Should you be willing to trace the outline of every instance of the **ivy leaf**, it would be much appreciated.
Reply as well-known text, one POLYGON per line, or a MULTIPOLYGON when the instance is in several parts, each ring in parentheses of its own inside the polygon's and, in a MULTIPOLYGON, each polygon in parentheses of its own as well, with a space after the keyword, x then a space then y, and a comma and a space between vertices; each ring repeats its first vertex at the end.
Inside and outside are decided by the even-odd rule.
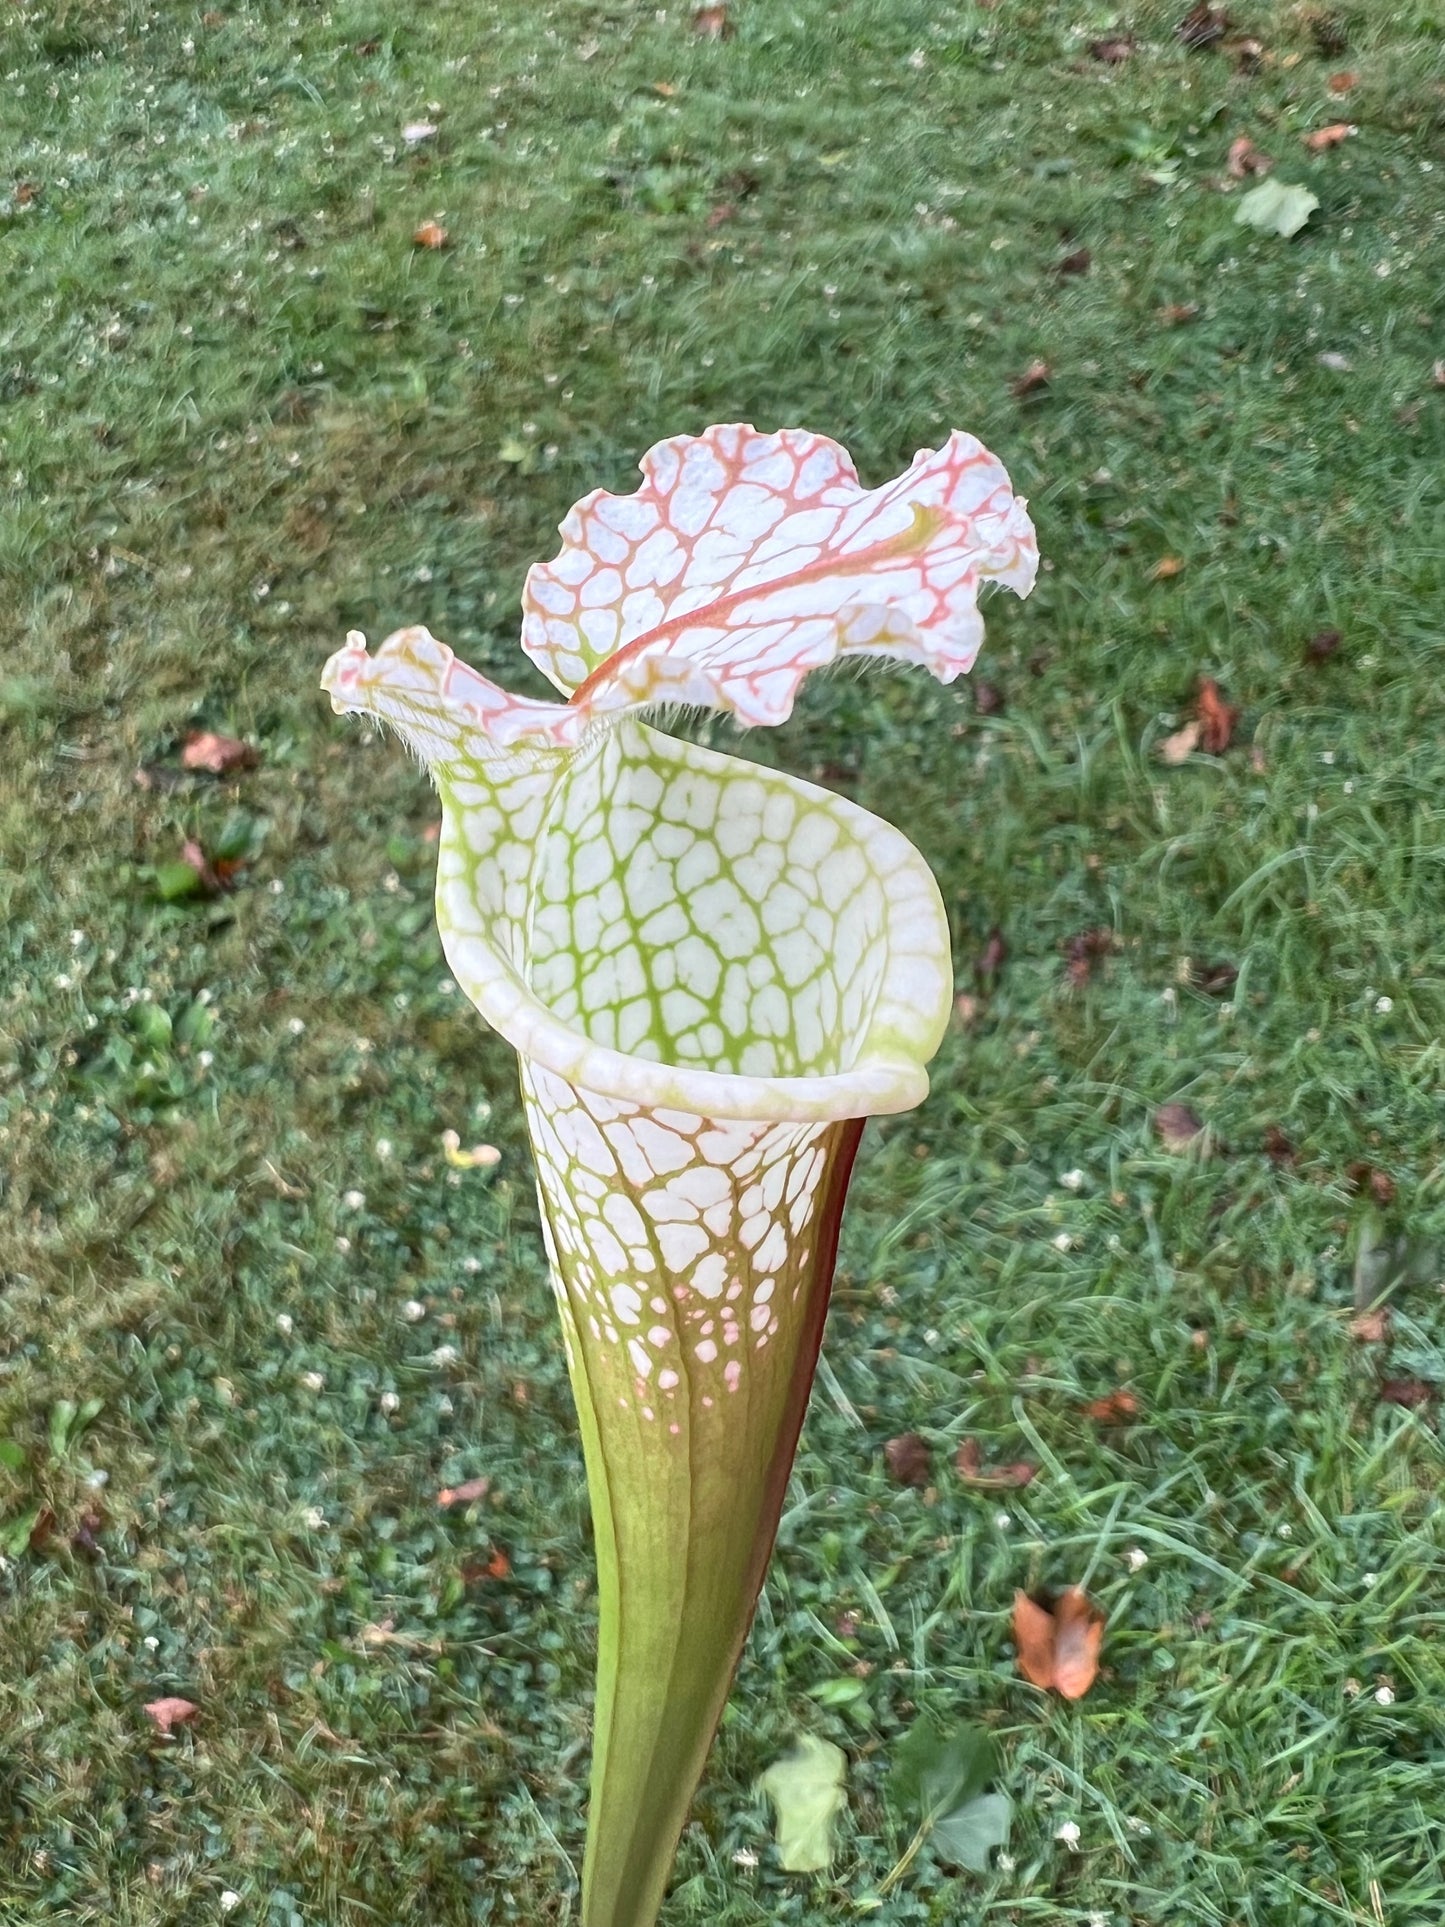
POLYGON ((944 1731, 926 1711, 916 1720, 899 1747, 889 1780, 889 1792, 898 1804, 916 1810, 924 1825, 971 1803, 999 1771, 999 1756, 991 1736, 976 1726, 961 1724, 944 1731))
POLYGON ((979 1796, 940 1818, 934 1823, 931 1838, 936 1857, 947 1866, 960 1866, 978 1873, 987 1873, 990 1850, 1007 1845, 1011 1826, 1013 1803, 1006 1794, 994 1793, 979 1796))
POLYGON ((1321 205, 1317 196, 1301 184, 1284 182, 1272 176, 1241 197, 1236 213, 1236 223, 1250 226, 1262 232, 1289 238, 1298 232, 1321 205))
POLYGON ((827 1869, 835 1852, 832 1833, 834 1819, 845 1804, 844 1779, 847 1759, 841 1749, 814 1735, 802 1735, 794 1752, 773 1763, 760 1777, 759 1786, 774 1805, 776 1817, 776 1839, 781 1866, 788 1872, 815 1872, 827 1869))

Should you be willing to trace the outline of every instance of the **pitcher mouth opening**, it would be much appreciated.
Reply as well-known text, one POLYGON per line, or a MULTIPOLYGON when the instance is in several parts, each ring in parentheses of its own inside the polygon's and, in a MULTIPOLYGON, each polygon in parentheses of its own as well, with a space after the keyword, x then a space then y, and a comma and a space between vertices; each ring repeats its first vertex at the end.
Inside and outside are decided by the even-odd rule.
POLYGON ((445 953, 459 984, 490 1024, 525 1057, 594 1094, 628 1105, 720 1118, 827 1120, 909 1110, 927 1093, 924 1065, 939 1045, 951 1003, 951 958, 946 918, 931 871, 901 833, 852 803, 802 781, 625 722, 573 760, 527 821, 487 808, 487 797, 447 783, 436 900, 445 953), (489 840, 475 813, 488 813, 505 841, 489 840))

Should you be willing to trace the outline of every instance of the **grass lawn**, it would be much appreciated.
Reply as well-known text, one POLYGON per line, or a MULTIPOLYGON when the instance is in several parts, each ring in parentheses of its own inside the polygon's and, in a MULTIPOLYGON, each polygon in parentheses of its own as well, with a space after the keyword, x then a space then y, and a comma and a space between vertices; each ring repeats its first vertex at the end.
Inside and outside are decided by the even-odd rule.
POLYGON ((628 488, 651 441, 720 420, 814 426, 846 443, 872 486, 957 424, 999 451, 1036 514, 1046 571, 1027 605, 999 597, 976 676, 945 690, 914 671, 810 686, 791 725, 740 748, 841 788, 906 828, 936 867, 954 923, 963 1011, 922 1111, 867 1132, 821 1371, 766 1595, 679 1861, 665 1926, 846 1922, 1215 1927, 1436 1927, 1445 1916, 1445 1059, 1444 74, 1441 3, 1240 6, 1224 43, 1185 47, 1173 1, 733 0, 731 38, 699 38, 687 3, 313 0, 62 0, 6 10, 0 256, 0 1925, 422 1927, 573 1921, 585 1807, 595 1594, 580 1453, 547 1286, 511 1055, 452 991, 430 915, 435 801, 402 752, 332 718, 316 678, 346 630, 424 621, 482 668, 541 693, 515 646, 521 576, 586 489, 628 488), (986 1876, 950 1874, 925 1850, 867 1914, 910 1834, 883 1798, 889 1758, 920 1706, 994 1729, 1017 1810, 1008 1855, 986 1876), (803 1729, 847 1747, 850 1803, 831 1876, 784 1875, 755 1778, 803 1729), (1081 1582, 1109 1612, 1104 1673, 1076 1706, 1023 1684, 1012 1651, 1012 1594, 1081 1582), (1246 134, 1320 204, 1294 239, 1241 227, 1227 155, 1246 134), (1240 712, 1227 750, 1162 761, 1205 675, 1240 712), (178 747, 197 728, 245 737, 261 760, 222 779, 181 773, 178 747), (952 1467, 961 1441, 1040 1471, 1020 1492, 979 1490, 952 1467), (927 1489, 894 1483, 882 1448, 911 1432, 933 1449, 927 1489), (187 840, 234 870, 226 891, 178 895, 187 840), (446 1128, 501 1148, 495 1171, 449 1168, 446 1128), (200 1709, 166 1739, 142 1707, 168 1695, 200 1709), (1157 1128, 1172 1103, 1204 1127, 1181 1149, 1157 1128), (437 1490, 485 1474, 487 1498, 442 1509, 437 1490), (1114 1391, 1133 1401, 1113 1424, 1084 1410, 1114 1391))

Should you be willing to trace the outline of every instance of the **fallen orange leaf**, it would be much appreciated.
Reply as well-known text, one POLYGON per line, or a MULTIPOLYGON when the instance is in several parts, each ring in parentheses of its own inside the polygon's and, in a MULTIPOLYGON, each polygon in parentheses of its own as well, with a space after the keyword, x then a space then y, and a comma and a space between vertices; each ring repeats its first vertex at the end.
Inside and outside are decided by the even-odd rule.
POLYGON ((167 1696, 145 1704, 143 1710, 151 1719, 162 1736, 169 1736, 174 1726, 188 1722, 197 1716, 199 1709, 197 1705, 183 1698, 172 1696, 167 1696))
POLYGON ((1343 123, 1334 123, 1314 131, 1304 137, 1304 143, 1309 151, 1317 153, 1334 147, 1355 134, 1358 130, 1353 124, 1343 123))
POLYGON ((1171 555, 1167 555, 1158 562, 1150 573, 1150 579, 1156 581, 1169 580, 1177 576, 1183 571, 1185 564, 1181 558, 1171 555))
POLYGON ((1200 680, 1197 704, 1201 746, 1208 754, 1219 754, 1228 748, 1239 711, 1225 701, 1216 682, 1211 678, 1205 677, 1200 680))
POLYGON ((726 4, 713 4, 700 7, 695 11, 692 24, 694 33, 701 38, 716 40, 731 37, 735 30, 726 4))
POLYGON ((1227 171, 1231 177, 1241 179, 1254 174, 1262 175, 1268 173, 1274 165, 1273 158, 1255 145, 1248 136, 1240 136, 1231 145, 1228 152, 1227 171))
POLYGON ((1343 94, 1352 90, 1358 84, 1358 75, 1351 71, 1343 71, 1330 75, 1328 82, 1330 93, 1343 94))
POLYGON ((1127 1389, 1121 1388, 1088 1402, 1082 1409, 1085 1417, 1102 1424, 1118 1424, 1127 1422, 1137 1417, 1140 1409, 1139 1402, 1135 1394, 1127 1389))
POLYGON ((1016 1592, 1013 1623, 1020 1673, 1033 1684, 1073 1701, 1085 1696, 1097 1677, 1105 1620, 1104 1613, 1079 1586, 1065 1589, 1050 1612, 1021 1591, 1016 1592))
POLYGON ((437 250, 447 246, 449 238, 448 231, 436 220, 429 220, 419 225, 412 236, 414 244, 423 248, 437 250))
POLYGON ((1158 753, 1161 760, 1171 766, 1178 766, 1187 761, 1200 742, 1202 727, 1198 719, 1191 719, 1177 731, 1163 739, 1159 745, 1158 753))
POLYGON ((437 1504, 444 1508, 477 1500, 486 1496, 490 1489, 490 1479, 484 1476, 465 1481, 454 1488, 444 1487, 437 1493, 437 1504))
POLYGON ((259 760, 259 754, 254 747, 240 740, 210 732, 200 732, 188 738, 181 751, 181 763, 186 770, 203 771, 219 776, 254 766, 259 760))

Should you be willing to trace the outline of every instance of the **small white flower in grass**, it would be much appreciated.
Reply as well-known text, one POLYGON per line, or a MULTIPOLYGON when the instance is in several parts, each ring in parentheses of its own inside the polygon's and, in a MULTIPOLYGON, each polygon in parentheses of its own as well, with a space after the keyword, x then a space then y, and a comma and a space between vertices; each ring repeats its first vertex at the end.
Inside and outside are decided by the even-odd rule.
POLYGON ((1373 1571, 1365 1572, 1361 1577, 1361 1583, 1367 1589, 1374 1587, 1378 1583, 1379 1574, 1373 1571))
POLYGON ((1088 1927, 1112 1927, 1112 1916, 1100 1910, 1092 1910, 1088 1916, 1088 1927))
POLYGON ((1374 1007, 1375 1013, 1382 1015, 1389 1014, 1393 1008, 1393 1000, 1387 995, 1381 995, 1375 1000, 1374 1007))
POLYGON ((343 1205, 349 1210, 358 1212, 365 1208, 366 1200, 366 1195, 363 1191, 353 1188, 343 1193, 342 1200, 343 1205))
POLYGON ((67 973, 58 973, 53 980, 53 988, 62 991, 67 991, 72 988, 72 978, 67 973))
POLYGON ((1374 1698, 1377 1704, 1383 1707, 1387 1707, 1393 1704, 1396 1696, 1392 1687, 1387 1684, 1381 1684, 1374 1693, 1374 1698))
POLYGON ((323 1373, 315 1371, 309 1371, 301 1375, 301 1383, 307 1389, 315 1393, 319 1393, 324 1389, 326 1381, 323 1373))
POLYGON ((443 1395, 436 1400, 436 1408, 439 1413, 445 1416, 449 1416, 453 1414, 455 1408, 449 1396, 443 1395))
POLYGON ((221 1892, 218 1903, 221 1913, 228 1914, 241 1905, 241 1895, 234 1890, 226 1889, 221 1892))
POLYGON ((197 1065, 203 1070, 208 1069, 214 1064, 214 1053, 209 1050, 201 1050, 197 1056, 197 1065))
POLYGON ((1055 1831, 1055 1839, 1066 1846, 1071 1851, 1076 1851, 1081 1837, 1081 1831, 1079 1825, 1074 1821, 1070 1820, 1062 1823, 1055 1831))
POLYGON ((1138 1572, 1148 1565, 1149 1561, 1147 1553, 1140 1547, 1131 1547, 1126 1556, 1127 1563, 1131 1572, 1138 1572))
POLYGON ((457 986, 454 980, 448 977, 443 977, 437 985, 438 994, 450 996, 456 992, 457 986))
POLYGON ((426 1305, 413 1297, 404 1302, 401 1308, 401 1316, 406 1322, 413 1323, 421 1321, 426 1315, 426 1305))
POLYGON ((413 146, 434 138, 438 132, 437 125, 427 121, 414 121, 404 125, 402 129, 402 140, 408 146, 413 146))
POLYGON ((294 1330, 294 1321, 291 1315, 285 1312, 277 1314, 275 1322, 277 1331, 284 1336, 290 1336, 294 1330))
POLYGON ((274 878, 269 883, 268 888, 271 894, 278 896, 284 893, 285 887, 284 879, 279 878, 274 878))
POLYGON ((303 1034, 306 1028, 304 1020, 298 1017, 293 1017, 288 1020, 287 1028, 292 1036, 299 1036, 303 1034))
POLYGON ((734 1864, 746 1870, 751 1870, 756 1868, 758 1864, 758 1855, 750 1849, 743 1848, 736 1851, 733 1855, 734 1864))
POLYGON ((996 1867, 998 1871, 1005 1873, 1011 1873, 1016 1870, 1017 1863, 1015 1857, 1005 1852, 999 1852, 996 1857, 996 1867))
POLYGON ((1076 1242, 1072 1234, 1065 1232, 1058 1232, 1052 1240, 1054 1248, 1062 1253, 1073 1249, 1076 1242))
POLYGON ((1081 1190, 1086 1180, 1086 1174, 1080 1169, 1075 1168, 1061 1174, 1058 1181, 1063 1188, 1076 1193, 1081 1190))
POLYGON ((303 1516, 307 1527, 312 1530, 323 1530, 327 1523, 325 1512, 320 1507, 314 1507, 307 1508, 303 1516))
POLYGON ((480 1272, 482 1267, 481 1261, 474 1256, 469 1256, 462 1260, 462 1270, 469 1275, 474 1275, 480 1272))
POLYGON ((399 1409, 400 1403, 399 1395, 392 1391, 388 1391, 381 1394, 379 1400, 379 1405, 382 1412, 387 1415, 392 1415, 399 1409))
POLYGON ((87 940, 86 934, 82 929, 76 928, 70 932, 70 943, 72 948, 78 948, 84 945, 87 940))
POLYGON ((995 1516, 995 1525, 1001 1531, 1007 1531, 1011 1529, 1013 1523, 1012 1516, 1005 1511, 999 1511, 995 1516))
POLYGON ((336 1251, 343 1255, 349 1254, 352 1248, 351 1240, 343 1235, 337 1237, 334 1242, 336 1251))
POLYGON ((459 1355, 456 1348, 448 1344, 444 1344, 436 1348, 431 1354, 431 1362, 438 1367, 448 1367, 455 1363, 459 1355))
POLYGON ((392 1141, 386 1137, 381 1137, 376 1140, 374 1147, 376 1157, 382 1161, 387 1161, 393 1156, 394 1148, 392 1141))

